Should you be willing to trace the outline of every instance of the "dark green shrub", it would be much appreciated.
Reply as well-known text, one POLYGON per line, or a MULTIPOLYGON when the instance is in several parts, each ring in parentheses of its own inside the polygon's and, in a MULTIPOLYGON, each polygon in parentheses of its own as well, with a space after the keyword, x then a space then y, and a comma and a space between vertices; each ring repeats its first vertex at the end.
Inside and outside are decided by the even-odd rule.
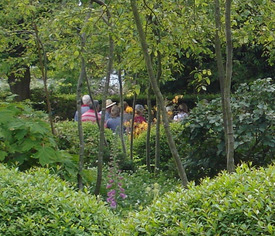
POLYGON ((203 180, 200 186, 190 185, 188 189, 180 188, 176 191, 167 193, 164 197, 155 199, 152 205, 140 212, 135 212, 129 215, 125 221, 118 227, 114 235, 124 236, 125 235, 165 235, 169 236, 188 235, 274 235, 275 229, 275 219, 274 215, 275 209, 275 190, 274 186, 275 178, 275 169, 274 165, 267 168, 255 169, 250 170, 247 166, 243 165, 242 167, 237 168, 236 173, 232 174, 224 173, 218 177, 212 180, 208 179, 203 180))
MULTIPOLYGON (((243 161, 250 162, 254 165, 260 166, 269 164, 274 159, 275 149, 274 129, 275 103, 272 101, 274 96, 275 86, 271 83, 271 79, 264 79, 255 81, 249 85, 245 84, 241 85, 232 98, 232 108, 234 128, 235 145, 235 163, 237 164, 243 161)), ((198 179, 207 176, 214 176, 221 170, 226 168, 225 148, 221 104, 221 99, 215 99, 208 103, 199 103, 191 112, 189 117, 183 121, 185 127, 179 140, 182 141, 182 148, 187 158, 183 159, 189 179, 198 179)))
POLYGON ((112 227, 116 225, 114 216, 107 208, 103 202, 86 192, 85 193, 76 191, 65 182, 56 177, 49 174, 49 170, 43 169, 32 170, 27 173, 21 173, 14 169, 10 170, 1 165, 0 166, 1 175, 0 180, 0 234, 5 236, 26 235, 106 235, 112 235, 112 227))
POLYGON ((27 169, 35 165, 44 165, 52 163, 69 162, 69 156, 64 157, 65 153, 58 151, 56 143, 50 129, 49 125, 46 121, 46 116, 41 112, 36 112, 26 105, 18 103, 15 104, 11 103, 0 103, 0 114, 1 112, 0 121, 0 161, 10 164, 17 164, 22 169, 27 169))
MULTIPOLYGON (((75 117, 74 116, 76 109, 76 95, 74 94, 50 94, 50 100, 52 111, 52 115, 58 120, 64 120, 68 119, 71 120, 75 117)), ((44 89, 40 89, 36 88, 38 89, 33 89, 31 92, 31 99, 33 108, 37 110, 42 110, 47 111, 46 99, 44 89)))

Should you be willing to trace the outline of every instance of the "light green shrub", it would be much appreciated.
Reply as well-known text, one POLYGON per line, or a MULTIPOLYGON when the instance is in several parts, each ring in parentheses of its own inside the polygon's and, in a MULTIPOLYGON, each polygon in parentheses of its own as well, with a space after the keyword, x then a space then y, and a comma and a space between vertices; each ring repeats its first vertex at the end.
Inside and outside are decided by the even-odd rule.
POLYGON ((206 178, 200 186, 190 185, 188 189, 180 188, 176 191, 168 193, 162 198, 156 199, 152 205, 140 212, 135 212, 129 215, 125 221, 118 227, 114 235, 124 236, 125 235, 165 235, 169 236, 188 235, 274 235, 275 231, 275 185, 275 166, 270 166, 266 169, 262 168, 258 170, 254 169, 250 170, 247 166, 243 165, 237 169, 236 173, 230 174, 224 173, 212 180, 206 178))
POLYGON ((116 219, 112 213, 107 208, 104 203, 88 193, 78 192, 71 187, 65 182, 56 177, 49 174, 49 170, 45 169, 40 169, 32 170, 27 173, 20 172, 14 169, 10 170, 0 164, 0 170, 1 174, 0 181, 0 235, 10 236, 23 235, 48 235, 46 236, 55 235, 112 235, 113 228, 116 224, 116 219))
MULTIPOLYGON (((68 121, 64 121, 56 123, 57 139, 56 139, 59 149, 68 151, 71 155, 79 155, 79 145, 78 126, 78 122, 68 121)), ((85 162, 91 166, 95 166, 96 162, 98 158, 99 140, 99 129, 96 123, 89 122, 83 122, 82 124, 83 128, 84 142, 85 143, 84 150, 85 162)), ((105 137, 108 144, 112 143, 112 141, 115 137, 110 129, 105 129, 105 137)), ((104 151, 104 161, 107 162, 109 161, 110 153, 110 148, 106 147, 104 151)))

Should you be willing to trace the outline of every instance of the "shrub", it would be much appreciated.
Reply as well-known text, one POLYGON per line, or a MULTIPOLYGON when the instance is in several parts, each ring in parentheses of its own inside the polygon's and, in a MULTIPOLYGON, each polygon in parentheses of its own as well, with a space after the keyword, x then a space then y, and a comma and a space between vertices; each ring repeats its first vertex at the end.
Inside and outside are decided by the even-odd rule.
POLYGON ((62 181, 57 177, 49 174, 49 170, 40 168, 41 169, 32 170, 27 173, 18 172, 14 169, 10 170, 0 165, 1 176, 0 181, 0 234, 8 236, 23 235, 111 235, 112 229, 112 225, 115 225, 115 218, 112 213, 106 207, 104 203, 88 193, 78 192, 73 189, 66 182, 62 181))
MULTIPOLYGON (((258 80, 250 84, 242 84, 233 96, 231 100, 234 126, 235 148, 235 163, 240 163, 241 161, 250 162, 254 165, 260 166, 270 164, 274 158, 275 148, 274 127, 275 105, 271 101, 274 95, 275 87, 271 82, 271 79, 266 79, 262 80, 258 80)), ((221 103, 221 99, 214 99, 208 103, 202 102, 197 105, 191 112, 188 118, 183 121, 184 127, 180 140, 182 142, 181 146, 186 157, 183 161, 188 175, 189 179, 198 179, 207 176, 213 177, 220 171, 226 168, 225 147, 223 125, 221 103)))
MULTIPOLYGON (((57 134, 56 139, 59 149, 68 151, 71 155, 79 155, 79 145, 78 126, 78 122, 68 121, 64 121, 56 123, 56 128, 57 134)), ((85 163, 90 167, 95 165, 98 158, 99 140, 99 129, 96 123, 89 122, 84 122, 82 123, 84 135, 84 142, 85 144, 84 149, 84 153, 85 163)), ((108 144, 112 143, 112 141, 115 137, 110 129, 105 129, 105 137, 108 144)), ((109 162, 110 152, 107 146, 104 153, 104 158, 105 162, 109 162)))
MULTIPOLYGON (((64 161, 64 157, 63 153, 58 151, 56 143, 52 134, 51 133, 49 125, 45 120, 45 114, 33 111, 29 106, 19 103, 14 104, 12 103, 0 103, 0 110, 1 114, 0 119, 0 161, 10 164, 16 164, 20 166, 20 169, 27 169, 35 165, 44 165, 64 161)), ((66 159, 67 163, 70 160, 66 159)), ((66 158, 70 158, 67 155, 66 158)))
POLYGON ((236 169, 236 173, 232 174, 223 173, 218 177, 212 180, 208 178, 203 181, 200 186, 190 184, 189 189, 180 188, 176 191, 167 193, 164 197, 155 199, 152 205, 140 212, 132 212, 127 218, 117 229, 114 235, 167 235, 171 236, 184 235, 274 235, 275 229, 274 227, 275 223, 274 213, 275 209, 275 190, 274 186, 275 178, 275 166, 270 166, 266 169, 262 168, 249 170, 248 166, 244 165, 236 169))
MULTIPOLYGON (((160 151, 161 169, 164 170, 171 169, 175 169, 174 163, 172 157, 168 144, 164 128, 161 124, 160 131, 160 151)), ((146 139, 147 133, 143 131, 138 137, 134 139, 133 147, 133 151, 135 158, 135 162, 140 165, 144 165, 146 162, 146 139)), ((183 130, 183 126, 181 124, 177 123, 171 123, 170 126, 172 134, 174 135, 176 144, 178 148, 179 153, 182 157, 183 154, 179 145, 180 143, 177 137, 178 137, 182 130, 183 130)), ((155 143, 156 131, 155 126, 153 126, 151 131, 150 140, 150 157, 152 166, 154 166, 155 158, 155 143)))

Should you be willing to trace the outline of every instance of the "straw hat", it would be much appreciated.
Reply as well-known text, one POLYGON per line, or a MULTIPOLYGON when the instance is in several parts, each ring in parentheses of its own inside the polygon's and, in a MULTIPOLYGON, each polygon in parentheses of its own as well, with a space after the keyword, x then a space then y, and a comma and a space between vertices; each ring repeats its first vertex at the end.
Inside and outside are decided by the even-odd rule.
POLYGON ((112 102, 112 100, 111 99, 107 99, 106 102, 106 108, 112 107, 112 106, 116 104, 116 102, 112 102))

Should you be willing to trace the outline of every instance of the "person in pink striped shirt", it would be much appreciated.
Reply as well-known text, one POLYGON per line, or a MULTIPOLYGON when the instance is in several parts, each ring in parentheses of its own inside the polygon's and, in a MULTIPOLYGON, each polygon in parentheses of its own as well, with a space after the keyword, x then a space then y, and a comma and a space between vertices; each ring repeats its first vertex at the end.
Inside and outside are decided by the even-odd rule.
POLYGON ((83 114, 81 118, 82 122, 90 121, 92 122, 96 122, 96 112, 97 114, 98 119, 100 122, 101 118, 101 114, 98 113, 99 107, 99 102, 96 100, 94 100, 93 103, 90 104, 90 109, 83 114))

